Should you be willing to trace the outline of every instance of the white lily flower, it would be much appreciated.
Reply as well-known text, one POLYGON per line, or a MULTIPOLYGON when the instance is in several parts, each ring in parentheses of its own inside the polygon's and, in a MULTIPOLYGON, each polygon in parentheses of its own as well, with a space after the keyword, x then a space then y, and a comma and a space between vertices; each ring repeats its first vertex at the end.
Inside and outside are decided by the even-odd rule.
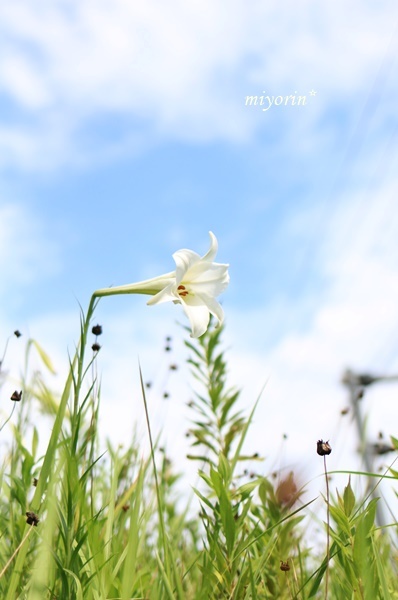
POLYGON ((205 333, 209 324, 210 314, 217 318, 220 326, 224 317, 222 308, 216 299, 226 288, 229 282, 228 265, 213 262, 218 250, 218 243, 214 234, 209 232, 211 242, 209 251, 202 257, 192 250, 182 249, 172 254, 176 264, 176 270, 167 274, 140 282, 123 286, 114 287, 97 290, 92 296, 97 297, 120 294, 148 294, 154 296, 147 302, 148 306, 168 301, 182 304, 184 311, 190 322, 192 332, 190 337, 199 337, 205 333))

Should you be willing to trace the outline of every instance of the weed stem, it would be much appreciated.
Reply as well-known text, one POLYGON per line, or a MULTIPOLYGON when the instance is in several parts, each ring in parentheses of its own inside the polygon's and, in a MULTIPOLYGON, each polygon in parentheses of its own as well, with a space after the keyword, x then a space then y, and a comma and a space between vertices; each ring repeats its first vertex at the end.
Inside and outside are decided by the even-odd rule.
POLYGON ((5 565, 0 573, 0 580, 8 568, 23 545, 28 537, 34 526, 30 526, 30 527, 26 534, 5 565))
POLYGON ((327 469, 326 462, 326 455, 324 455, 324 467, 325 475, 326 491, 327 513, 327 546, 326 550, 327 564, 326 568, 325 589, 325 600, 327 600, 328 596, 329 571, 330 551, 330 502, 329 485, 327 469))

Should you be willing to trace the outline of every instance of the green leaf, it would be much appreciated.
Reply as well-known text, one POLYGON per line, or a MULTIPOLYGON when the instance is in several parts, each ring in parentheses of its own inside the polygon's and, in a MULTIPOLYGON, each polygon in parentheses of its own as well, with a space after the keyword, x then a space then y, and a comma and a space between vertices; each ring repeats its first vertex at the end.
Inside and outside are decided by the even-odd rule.
POLYGON ((224 487, 222 487, 220 491, 220 514, 222 522, 227 545, 228 554, 231 556, 232 554, 235 538, 235 522, 232 508, 230 500, 224 487))
POLYGON ((218 498, 220 498, 222 487, 223 486, 222 479, 220 475, 216 469, 212 466, 210 468, 210 479, 212 483, 212 487, 215 491, 218 498))
POLYGON ((37 450, 39 441, 39 437, 38 432, 36 427, 33 428, 32 443, 32 456, 35 457, 36 455, 37 450))
POLYGON ((334 506, 330 506, 330 513, 332 517, 342 532, 343 531, 349 538, 351 534, 351 525, 349 520, 347 516, 344 511, 340 508, 334 506))
POLYGON ((393 436, 390 436, 390 437, 392 444, 397 451, 398 449, 398 439, 393 436))
POLYGON ((231 470, 229 462, 223 454, 224 453, 220 453, 219 456, 219 463, 218 467, 219 473, 226 484, 229 485, 231 477, 231 470))
POLYGON ((52 374, 56 374, 56 372, 49 356, 39 344, 38 342, 32 339, 28 341, 30 342, 29 343, 34 346, 40 357, 42 361, 47 368, 52 374))
POLYGON ((343 500, 344 502, 344 511, 348 518, 350 516, 355 505, 355 496, 351 487, 350 482, 350 477, 347 485, 344 490, 343 500))

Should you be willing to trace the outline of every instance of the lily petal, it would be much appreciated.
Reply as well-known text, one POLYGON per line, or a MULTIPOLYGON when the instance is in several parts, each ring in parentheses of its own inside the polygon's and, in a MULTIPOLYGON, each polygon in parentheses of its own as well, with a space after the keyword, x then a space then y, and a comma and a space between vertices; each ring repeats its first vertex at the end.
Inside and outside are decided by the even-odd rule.
POLYGON ((214 297, 204 294, 197 295, 201 298, 203 303, 207 308, 208 310, 218 321, 217 327, 221 326, 224 320, 224 313, 223 309, 219 303, 214 297))
POLYGON ((202 260, 199 254, 187 249, 183 249, 172 254, 176 264, 176 280, 177 286, 183 280, 185 275, 194 265, 198 263, 202 260))
POLYGON ((206 305, 200 304, 189 304, 185 302, 182 302, 183 309, 190 322, 191 328, 191 337, 195 338, 199 337, 205 333, 208 327, 210 316, 209 310, 206 305))
POLYGON ((216 256, 218 251, 218 243, 217 239, 214 234, 210 231, 209 230, 209 234, 211 243, 210 247, 208 251, 202 258, 202 260, 212 262, 216 256))
POLYGON ((200 291, 212 296, 217 296, 225 290, 229 283, 228 265, 216 263, 211 263, 200 261, 192 266, 189 270, 189 287, 193 292, 200 291))
POLYGON ((169 301, 180 302, 180 298, 177 291, 177 287, 174 279, 173 283, 172 283, 160 291, 155 295, 147 301, 147 305, 154 305, 169 301))

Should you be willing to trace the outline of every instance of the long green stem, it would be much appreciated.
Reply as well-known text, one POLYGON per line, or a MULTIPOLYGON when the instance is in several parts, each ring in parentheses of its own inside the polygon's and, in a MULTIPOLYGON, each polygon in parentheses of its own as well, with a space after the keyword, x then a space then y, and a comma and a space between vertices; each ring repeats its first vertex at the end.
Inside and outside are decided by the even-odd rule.
POLYGON ((146 420, 150 444, 151 456, 153 465, 157 498, 159 517, 159 526, 161 531, 161 535, 163 543, 164 558, 167 572, 168 572, 168 556, 166 538, 166 533, 164 523, 164 519, 163 504, 161 496, 158 478, 155 458, 154 447, 150 423, 144 385, 141 368, 139 369, 141 386, 143 397, 146 420))
POLYGON ((97 296, 92 295, 87 312, 86 317, 83 321, 82 326, 81 336, 80 347, 77 352, 78 354, 78 367, 76 385, 75 389, 74 404, 74 415, 76 415, 78 410, 79 399, 79 395, 81 387, 84 374, 84 363, 85 351, 89 327, 96 306, 98 302, 97 296))

